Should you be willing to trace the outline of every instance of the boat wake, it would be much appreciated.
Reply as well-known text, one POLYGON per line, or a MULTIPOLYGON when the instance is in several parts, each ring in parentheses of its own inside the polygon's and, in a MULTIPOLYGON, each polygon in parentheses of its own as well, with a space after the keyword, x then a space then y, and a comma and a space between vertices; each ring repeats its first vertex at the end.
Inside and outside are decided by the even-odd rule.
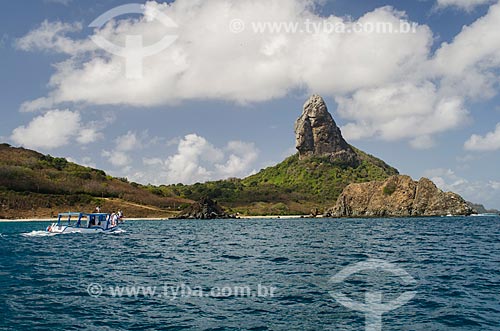
MULTIPOLYGON (((49 237, 57 235, 68 234, 81 234, 80 232, 72 231, 70 231, 62 233, 55 233, 44 231, 31 231, 33 232, 25 233, 20 234, 25 237, 49 237)), ((120 229, 112 232, 97 232, 94 234, 106 234, 113 235, 125 233, 127 231, 120 229)))
POLYGON ((52 233, 45 231, 31 231, 33 232, 25 233, 20 234, 25 237, 48 237, 56 235, 56 233, 52 233))
POLYGON ((105 232, 105 234, 109 234, 113 235, 126 233, 128 231, 122 230, 124 229, 120 229, 112 232, 105 232))

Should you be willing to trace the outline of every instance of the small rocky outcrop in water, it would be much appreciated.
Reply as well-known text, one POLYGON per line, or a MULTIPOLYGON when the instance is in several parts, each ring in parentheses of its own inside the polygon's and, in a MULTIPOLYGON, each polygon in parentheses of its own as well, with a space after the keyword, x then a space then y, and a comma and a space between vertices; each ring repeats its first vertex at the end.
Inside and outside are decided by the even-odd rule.
POLYGON ((351 184, 347 186, 339 197, 334 207, 327 212, 328 216, 337 217, 406 217, 460 215, 469 215, 473 213, 472 209, 462 197, 457 194, 450 192, 442 192, 430 179, 422 178, 417 182, 412 180, 410 176, 393 176, 385 181, 379 181, 357 184, 351 184))
POLYGON ((182 211, 176 218, 179 219, 222 219, 235 218, 234 216, 228 215, 220 205, 215 201, 205 197, 199 201, 194 203, 182 211))
POLYGON ((304 104, 302 116, 297 120, 295 125, 296 143, 296 147, 299 152, 299 156, 301 160, 312 156, 329 157, 331 161, 339 161, 346 164, 355 167, 359 164, 358 156, 349 144, 345 140, 342 136, 341 131, 336 124, 328 110, 326 105, 322 97, 318 95, 314 95, 307 100, 308 101, 304 104))

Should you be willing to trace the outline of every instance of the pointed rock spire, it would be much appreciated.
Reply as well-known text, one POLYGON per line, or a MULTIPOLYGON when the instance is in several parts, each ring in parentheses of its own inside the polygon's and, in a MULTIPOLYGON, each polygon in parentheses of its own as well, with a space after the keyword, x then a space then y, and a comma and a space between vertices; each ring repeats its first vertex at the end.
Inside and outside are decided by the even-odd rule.
POLYGON ((321 96, 317 95, 312 95, 304 105, 301 117, 297 120, 295 125, 296 143, 296 147, 299 152, 300 159, 315 156, 323 157, 327 156, 332 161, 340 161, 349 165, 356 166, 360 163, 357 155, 349 144, 345 140, 342 136, 341 131, 336 124, 328 110, 326 104, 321 96))

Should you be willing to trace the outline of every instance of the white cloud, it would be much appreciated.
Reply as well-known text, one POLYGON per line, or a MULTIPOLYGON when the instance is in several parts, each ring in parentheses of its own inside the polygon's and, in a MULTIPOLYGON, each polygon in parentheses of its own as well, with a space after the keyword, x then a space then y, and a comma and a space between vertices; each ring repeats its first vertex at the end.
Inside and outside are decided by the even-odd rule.
POLYGON ((147 166, 156 166, 163 165, 164 163, 164 161, 160 158, 143 158, 143 164, 147 166))
POLYGON ((500 201, 498 198, 500 191, 500 183, 494 180, 486 181, 470 181, 459 176, 452 169, 432 169, 425 172, 424 176, 429 178, 440 188, 445 191, 451 191, 459 194, 468 201, 484 204, 488 207, 499 208, 500 206, 500 201))
POLYGON ((25 147, 32 148, 52 149, 68 145, 74 139, 81 144, 88 144, 102 138, 102 135, 96 132, 94 128, 81 128, 85 127, 78 112, 73 112, 69 110, 51 110, 42 115, 34 118, 28 125, 19 127, 13 130, 11 137, 12 141, 25 147))
POLYGON ((57 4, 67 6, 74 0, 42 0, 47 4, 57 4))
POLYGON ((500 28, 500 2, 498 4, 491 6, 487 14, 469 26, 465 26, 460 33, 454 39, 452 43, 443 43, 436 53, 429 69, 436 75, 443 77, 444 92, 449 94, 462 95, 472 98, 487 98, 498 94, 498 84, 499 78, 496 72, 500 67, 500 41, 498 37, 498 32, 500 28))
POLYGON ((456 175, 453 170, 449 169, 437 168, 439 169, 435 169, 427 170, 424 174, 425 177, 429 177, 436 185, 445 191, 452 191, 456 192, 458 190, 462 187, 468 184, 468 181, 456 175))
POLYGON ((457 128, 469 122, 470 115, 465 106, 466 102, 491 98, 497 94, 499 78, 496 72, 500 67, 500 42, 496 35, 500 27, 500 3, 491 7, 488 14, 464 29, 451 43, 444 43, 432 57, 429 52, 427 60, 421 62, 415 69, 418 74, 405 77, 400 81, 390 84, 383 84, 375 88, 367 88, 359 89, 351 95, 341 95, 336 98, 340 115, 350 121, 343 129, 347 139, 359 139, 377 136, 387 140, 409 139, 411 146, 418 149, 432 147, 435 134, 457 128))
POLYGON ((468 11, 470 11, 478 6, 488 4, 494 3, 496 0, 437 0, 437 8, 455 7, 468 11))
POLYGON ((466 150, 473 151, 495 151, 500 149, 500 123, 498 123, 496 127, 495 131, 486 134, 484 137, 479 135, 473 135, 465 142, 464 147, 466 150))
POLYGON ((423 135, 425 136, 421 136, 417 137, 410 141, 410 144, 413 148, 422 150, 429 149, 435 146, 435 142, 432 137, 423 135))
POLYGON ((252 165, 257 159, 258 155, 258 151, 253 143, 247 143, 240 141, 233 141, 228 143, 226 150, 230 154, 226 163, 216 165, 216 168, 222 178, 236 177, 248 175, 249 165, 252 165))
POLYGON ((101 154, 102 156, 107 158, 109 163, 116 167, 125 167, 129 165, 132 161, 128 154, 124 152, 120 151, 111 151, 103 150, 101 154))
POLYGON ((95 46, 88 40, 74 40, 67 36, 67 34, 78 32, 80 32, 83 28, 81 23, 75 23, 71 24, 60 22, 49 22, 45 19, 38 28, 31 31, 26 35, 16 41, 16 48, 27 51, 35 51, 39 50, 56 52, 71 55, 81 54, 83 52, 94 50, 95 46))
POLYGON ((104 149, 101 154, 103 157, 107 158, 108 162, 114 166, 123 168, 129 166, 133 161, 129 153, 135 151, 142 149, 143 145, 141 138, 139 138, 135 132, 129 131, 127 133, 121 136, 117 137, 114 141, 115 144, 113 150, 109 151, 104 149))
POLYGON ((177 154, 171 156, 165 161, 166 169, 166 183, 186 183, 201 182, 209 180, 214 173, 202 165, 202 161, 210 161, 215 162, 220 161, 223 157, 223 153, 221 150, 217 149, 204 138, 195 134, 191 134, 184 137, 184 139, 179 142, 177 154))
POLYGON ((124 152, 128 152, 142 148, 142 143, 135 132, 129 131, 128 133, 124 135, 119 137, 115 139, 116 146, 116 150, 124 152))
POLYGON ((497 190, 500 190, 500 182, 498 181, 490 181, 489 183, 489 187, 490 185, 493 189, 497 190))
POLYGON ((98 140, 103 139, 104 135, 100 132, 98 132, 98 128, 94 127, 88 127, 84 128, 80 128, 78 133, 78 137, 76 139, 78 143, 83 144, 88 144, 94 142, 98 140))
MULTIPOLYGON (((174 32, 179 35, 177 42, 159 54, 144 59, 144 78, 138 81, 126 79, 124 72, 124 59, 104 53, 97 46, 91 47, 87 41, 69 39, 67 35, 76 26, 44 22, 41 27, 18 41, 23 49, 48 49, 74 55, 64 62, 58 64, 50 83, 53 90, 47 98, 37 101, 35 107, 64 102, 84 102, 92 104, 127 104, 137 106, 150 106, 190 99, 206 98, 248 102, 267 100, 286 95, 291 89, 304 87, 318 92, 331 94, 349 92, 364 87, 372 87, 412 72, 415 65, 425 60, 433 36, 426 26, 418 27, 417 32, 408 34, 343 34, 339 33, 319 34, 281 34, 259 33, 252 31, 252 22, 285 22, 344 23, 350 27, 355 23, 346 18, 332 16, 327 18, 318 16, 311 11, 311 1, 247 0, 240 1, 222 0, 195 2, 179 0, 169 5, 151 2, 147 5, 157 8, 173 19, 180 27, 174 32), (233 18, 245 19, 247 30, 240 34, 230 33, 229 24, 233 18), (95 52, 91 58, 80 56, 89 52, 95 52)), ((142 20, 119 20, 94 33, 118 44, 123 44, 123 33, 142 35, 146 43, 158 41, 166 34, 165 27, 159 23, 142 20)), ((366 14, 358 21, 362 23, 385 22, 399 26, 400 21, 405 19, 402 13, 387 6, 366 14)))
POLYGON ((216 147, 205 139, 205 138, 195 134, 190 134, 179 140, 176 153, 164 159, 158 157, 150 158, 143 158, 143 162, 144 168, 129 175, 130 179, 142 183, 165 184, 174 184, 179 183, 190 184, 212 180, 226 179, 232 177, 245 177, 253 172, 253 168, 258 157, 259 152, 253 143, 249 143, 240 141, 229 141, 225 147, 221 148, 216 147))
POLYGON ((434 85, 429 82, 420 86, 409 83, 392 85, 378 88, 360 90, 348 98, 340 97, 336 99, 339 106, 338 111, 342 117, 356 121, 348 124, 342 128, 345 137, 352 140, 376 136, 380 137, 386 140, 411 139, 413 147, 428 148, 432 143, 432 135, 439 132, 443 132, 461 125, 467 122, 469 113, 463 106, 463 101, 459 98, 444 98, 439 95, 434 85))
MULTIPOLYGON (((252 22, 302 22, 352 25, 386 23, 398 28, 401 21, 409 21, 405 14, 390 7, 383 7, 367 13, 355 21, 345 17, 323 17, 314 12, 314 1, 288 0, 229 0, 195 1, 177 0, 169 4, 148 3, 149 8, 156 8, 175 21, 179 27, 173 31, 167 31, 163 25, 147 18, 117 20, 94 33, 122 46, 125 34, 142 35, 145 44, 153 44, 169 33, 178 34, 177 41, 162 52, 144 60, 144 77, 139 80, 127 80, 124 70, 125 59, 104 52, 87 39, 72 39, 68 35, 82 27, 77 24, 51 23, 47 22, 18 41, 18 47, 27 50, 50 50, 68 54, 68 59, 58 64, 49 84, 51 90, 48 95, 23 104, 20 109, 31 111, 67 102, 97 105, 127 105, 142 107, 169 104, 185 100, 200 99, 228 100, 240 103, 263 101, 284 96, 296 89, 334 96, 339 104, 339 112, 349 123, 343 128, 349 139, 376 137, 388 140, 408 140, 414 148, 431 148, 436 134, 457 128, 468 121, 469 113, 463 105, 499 94, 500 40, 497 35, 500 28, 500 4, 492 5, 488 14, 462 30, 451 43, 445 43, 432 54, 433 34, 428 26, 419 25, 414 33, 257 33, 252 30, 252 22), (246 24, 245 32, 235 34, 230 32, 229 25, 234 18, 242 19, 246 24)), ((466 6, 464 1, 440 1, 441 5, 466 6)))

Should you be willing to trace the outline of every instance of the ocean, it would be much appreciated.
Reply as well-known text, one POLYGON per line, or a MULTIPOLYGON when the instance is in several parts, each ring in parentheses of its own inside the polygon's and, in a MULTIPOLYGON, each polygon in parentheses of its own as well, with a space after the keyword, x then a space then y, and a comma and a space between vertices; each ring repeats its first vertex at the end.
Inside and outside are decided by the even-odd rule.
POLYGON ((500 217, 445 217, 443 218, 343 220, 324 219, 232 220, 198 221, 129 221, 122 226, 124 233, 90 235, 74 234, 47 236, 42 232, 49 223, 0 223, 0 330, 364 330, 500 330, 500 217))

